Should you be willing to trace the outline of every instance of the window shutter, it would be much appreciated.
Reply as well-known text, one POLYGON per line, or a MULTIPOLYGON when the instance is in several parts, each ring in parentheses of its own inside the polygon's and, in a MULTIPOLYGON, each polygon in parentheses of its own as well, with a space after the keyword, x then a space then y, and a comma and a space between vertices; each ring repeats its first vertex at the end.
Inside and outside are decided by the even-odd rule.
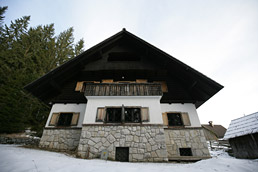
POLYGON ((149 122, 150 121, 149 116, 149 108, 148 107, 144 107, 142 108, 141 109, 141 121, 144 122, 149 122))
POLYGON ((96 122, 104 122, 105 116, 105 109, 106 108, 102 107, 97 109, 96 122))
POLYGON ((83 87, 84 82, 77 82, 76 86, 75 91, 80 91, 84 88, 83 87))
POLYGON ((155 83, 160 83, 161 85, 162 92, 168 92, 168 89, 166 81, 152 81, 155 83))
POLYGON ((167 113, 162 113, 163 123, 163 124, 168 126, 168 122, 167 113))
POLYGON ((113 83, 113 79, 104 79, 103 78, 102 83, 113 83))
POLYGON ((55 126, 57 124, 59 117, 59 113, 52 113, 52 116, 50 121, 49 126, 55 126))
POLYGON ((73 113, 72 119, 71 122, 71 126, 76 126, 78 124, 79 116, 80 113, 73 113))
POLYGON ((147 83, 147 80, 145 79, 136 79, 136 83, 147 83))
POLYGON ((191 125, 188 113, 183 113, 181 114, 183 122, 185 126, 191 126, 191 125))

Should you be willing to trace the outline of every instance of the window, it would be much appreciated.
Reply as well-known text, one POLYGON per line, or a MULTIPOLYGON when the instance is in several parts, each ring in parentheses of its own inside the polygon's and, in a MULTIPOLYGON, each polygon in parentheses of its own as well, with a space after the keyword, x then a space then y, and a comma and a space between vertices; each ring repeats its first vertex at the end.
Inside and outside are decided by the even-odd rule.
POLYGON ((117 123, 134 123, 147 122, 149 121, 148 108, 146 107, 127 107, 121 106, 123 107, 113 107, 99 108, 97 109, 96 122, 117 123))
POLYGON ((191 148, 179 148, 180 156, 192 156, 192 153, 191 148))
POLYGON ((67 113, 53 113, 50 121, 49 126, 56 126, 61 127, 76 126, 78 123, 79 117, 79 113, 65 112, 67 113))
POLYGON ((125 122, 132 123, 137 123, 141 122, 140 113, 140 108, 125 108, 124 114, 125 116, 125 122))
POLYGON ((116 161, 125 162, 129 162, 129 147, 116 147, 115 159, 116 161))
POLYGON ((171 127, 175 126, 173 127, 182 126, 191 126, 191 125, 188 113, 174 112, 169 112, 167 113, 163 113, 162 116, 164 125, 171 126, 171 127))
POLYGON ((167 115, 168 121, 168 125, 171 126, 183 126, 183 123, 181 118, 181 114, 179 113, 168 113, 167 115))
POLYGON ((57 123, 57 126, 70 126, 73 114, 74 113, 60 113, 59 119, 57 123))
POLYGON ((107 108, 106 111, 106 122, 120 123, 122 119, 122 108, 107 108))

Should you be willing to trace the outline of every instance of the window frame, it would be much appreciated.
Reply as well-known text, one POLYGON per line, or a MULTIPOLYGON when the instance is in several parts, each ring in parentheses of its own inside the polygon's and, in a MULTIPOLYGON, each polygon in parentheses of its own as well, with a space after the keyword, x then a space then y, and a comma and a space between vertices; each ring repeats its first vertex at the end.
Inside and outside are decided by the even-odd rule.
POLYGON ((78 126, 80 116, 80 112, 53 112, 49 121, 49 122, 48 126, 52 126, 60 128, 67 128, 71 127, 78 126), (61 114, 72 114, 70 125, 66 126, 58 125, 58 124, 60 117, 61 114), (57 116, 55 120, 54 124, 52 124, 52 119, 54 115, 58 115, 57 116), (76 121, 73 125, 73 121, 74 123, 73 119, 75 117, 75 119, 76 121), (75 116, 77 116, 75 115, 79 115, 76 117, 75 116))
POLYGON ((95 122, 102 122, 104 124, 140 124, 145 123, 150 121, 149 111, 149 107, 135 106, 125 106, 121 105, 123 106, 112 106, 98 107, 97 109, 96 118, 95 122), (122 111, 121 117, 121 121, 119 122, 113 122, 107 121, 107 109, 109 108, 121 108, 121 113, 122 111), (125 110, 126 108, 130 108, 139 109, 139 115, 140 119, 139 122, 126 122, 125 119, 125 110), (148 115, 144 118, 142 117, 143 113, 143 111, 145 111, 145 115, 148 115), (99 114, 99 112, 101 112, 104 114, 99 114), (104 118, 102 119, 98 118, 100 117, 104 118))
POLYGON ((176 111, 168 111, 170 112, 166 112, 162 113, 163 123, 163 125, 167 126, 169 128, 184 128, 189 127, 193 124, 191 124, 190 116, 188 112, 176 111), (173 126, 169 125, 168 116, 168 114, 174 114, 172 113, 176 114, 180 114, 180 117, 183 125, 175 126, 173 126), (186 115, 184 116, 188 118, 186 119, 182 116, 186 115))

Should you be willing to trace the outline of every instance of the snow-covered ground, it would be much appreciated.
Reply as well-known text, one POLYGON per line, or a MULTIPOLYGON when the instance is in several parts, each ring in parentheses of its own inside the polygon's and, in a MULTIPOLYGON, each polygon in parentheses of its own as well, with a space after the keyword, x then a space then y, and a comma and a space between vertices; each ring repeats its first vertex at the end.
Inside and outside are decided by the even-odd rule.
POLYGON ((64 154, 39 150, 24 148, 13 145, 0 145, 0 172, 44 172, 48 171, 59 172, 81 171, 88 172, 102 171, 105 172, 117 172, 121 171, 126 172, 190 172, 231 172, 254 172, 258 171, 258 159, 254 160, 242 160, 233 158, 229 156, 221 150, 221 151, 212 152, 213 159, 204 160, 194 163, 128 163, 116 162, 100 160, 91 160, 79 159, 68 156, 64 154))

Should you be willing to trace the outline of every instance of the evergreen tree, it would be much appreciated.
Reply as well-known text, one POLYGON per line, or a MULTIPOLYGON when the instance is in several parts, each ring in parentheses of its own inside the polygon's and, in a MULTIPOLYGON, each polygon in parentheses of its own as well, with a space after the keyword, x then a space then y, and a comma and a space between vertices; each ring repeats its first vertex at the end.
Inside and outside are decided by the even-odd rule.
POLYGON ((38 132, 43 130, 50 108, 34 97, 30 95, 23 90, 24 86, 64 63, 68 60, 81 53, 83 50, 84 41, 81 39, 78 43, 74 44, 73 28, 70 28, 62 32, 56 37, 55 34, 54 24, 34 27, 29 27, 30 16, 25 16, 16 20, 9 25, 11 26, 3 25, 4 13, 7 9, 7 7, 0 7, 0 133, 10 133, 23 131, 25 128, 30 127, 38 132))

